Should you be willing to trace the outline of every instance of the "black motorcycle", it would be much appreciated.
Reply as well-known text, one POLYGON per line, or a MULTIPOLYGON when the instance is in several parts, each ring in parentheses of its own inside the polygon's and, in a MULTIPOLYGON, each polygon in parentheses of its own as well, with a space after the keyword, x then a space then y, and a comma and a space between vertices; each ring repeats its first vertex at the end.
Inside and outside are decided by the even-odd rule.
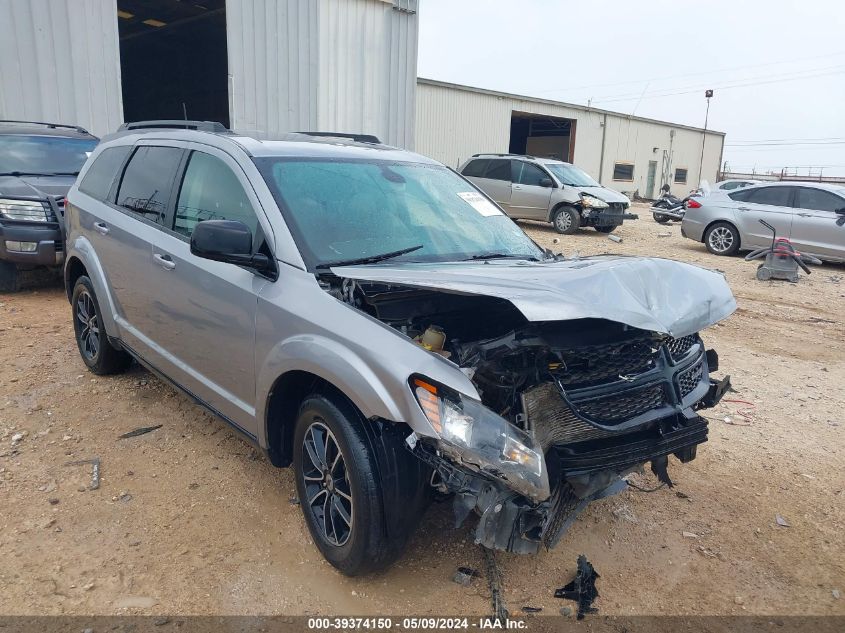
POLYGON ((673 220, 682 220, 686 209, 685 204, 695 192, 682 199, 670 193, 668 183, 661 188, 661 195, 651 207, 654 220, 661 224, 665 224, 673 220))

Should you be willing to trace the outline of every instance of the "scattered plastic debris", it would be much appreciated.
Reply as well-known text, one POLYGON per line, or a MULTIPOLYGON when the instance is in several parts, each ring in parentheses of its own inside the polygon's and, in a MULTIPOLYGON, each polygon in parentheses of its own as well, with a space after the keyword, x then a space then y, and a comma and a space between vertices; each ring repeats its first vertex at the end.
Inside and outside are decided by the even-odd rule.
POLYGON ((600 577, 584 555, 579 555, 577 561, 577 570, 575 579, 563 587, 555 591, 555 597, 570 600, 577 601, 578 605, 577 619, 583 619, 586 613, 594 613, 599 610, 591 606, 593 602, 599 595, 595 585, 596 580, 600 577))
POLYGON ((509 616, 503 597, 502 582, 501 572, 497 564, 494 551, 488 548, 482 546, 482 551, 485 560, 488 585, 490 591, 494 618, 502 623, 506 622, 509 616))
POLYGON ((64 466, 74 466, 90 464, 92 465, 92 475, 91 482, 88 487, 88 490, 97 490, 100 486, 100 457, 93 457, 95 458, 67 462, 64 466))
MULTIPOLYGON (((617 243, 621 243, 623 241, 622 237, 616 235, 610 234, 609 233, 608 238, 609 239, 617 243)), ((581 617, 579 613, 579 620, 580 618, 581 617)))
POLYGON ((135 437, 149 433, 162 427, 162 424, 158 424, 158 425, 146 427, 141 427, 120 435, 117 439, 126 439, 135 437))
POLYGON ((699 538, 699 535, 695 533, 686 531, 683 531, 682 534, 684 538, 699 538))
POLYGON ((790 523, 782 516, 778 514, 777 514, 775 518, 776 524, 781 527, 792 527, 790 523))
POLYGON ((657 236, 661 238, 669 237, 673 234, 669 232, 662 232, 657 234, 657 236))
POLYGON ((841 592, 837 589, 833 589, 831 592, 834 599, 840 599, 841 596, 841 592))
POLYGON ((543 609, 542 607, 524 606, 520 609, 525 613, 538 613, 542 611, 543 609))

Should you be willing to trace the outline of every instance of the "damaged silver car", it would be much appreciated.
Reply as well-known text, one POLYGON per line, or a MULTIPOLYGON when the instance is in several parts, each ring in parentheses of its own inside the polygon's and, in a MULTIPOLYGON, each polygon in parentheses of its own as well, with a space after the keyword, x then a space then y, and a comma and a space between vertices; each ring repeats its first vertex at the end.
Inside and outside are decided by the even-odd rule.
POLYGON ((556 544, 584 505, 625 487, 623 476, 647 464, 667 484, 669 457, 688 462, 707 438, 707 422, 696 412, 719 401, 729 382, 711 379, 719 360, 698 333, 735 310, 735 301, 721 274, 670 260, 613 256, 567 259, 539 248, 489 198, 461 176, 434 161, 366 139, 296 135, 265 142, 199 122, 181 130, 156 122, 129 126, 97 147, 68 196, 66 282, 81 359, 94 373, 115 373, 137 359, 239 430, 279 466, 292 465, 303 515, 317 546, 330 563, 350 576, 382 568, 397 560, 431 498, 451 499, 458 524, 477 514, 476 541, 488 547, 528 554, 556 544))

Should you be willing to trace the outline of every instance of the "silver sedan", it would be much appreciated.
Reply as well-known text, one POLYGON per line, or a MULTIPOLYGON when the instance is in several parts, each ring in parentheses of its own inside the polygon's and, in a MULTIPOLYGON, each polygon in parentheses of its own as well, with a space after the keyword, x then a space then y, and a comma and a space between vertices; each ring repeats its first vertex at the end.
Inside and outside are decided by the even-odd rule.
POLYGON ((728 193, 715 191, 708 196, 691 198, 680 229, 683 236, 705 244, 710 252, 717 255, 731 255, 741 250, 750 250, 768 245, 772 240, 772 233, 759 220, 764 220, 775 227, 778 237, 788 237, 798 250, 828 261, 845 262, 845 186, 810 182, 770 182, 740 189, 728 193))

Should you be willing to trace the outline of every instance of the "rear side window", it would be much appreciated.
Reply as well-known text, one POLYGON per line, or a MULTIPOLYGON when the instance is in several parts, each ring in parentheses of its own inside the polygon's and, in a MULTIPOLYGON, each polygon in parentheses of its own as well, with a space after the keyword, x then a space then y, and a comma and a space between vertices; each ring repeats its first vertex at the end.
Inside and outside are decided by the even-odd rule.
POLYGON ((147 146, 139 146, 133 154, 124 172, 117 198, 118 205, 156 223, 162 224, 168 208, 173 180, 177 171, 182 156, 183 150, 178 148, 147 146))
POLYGON ((540 181, 544 179, 549 179, 549 176, 540 168, 533 164, 528 163, 524 163, 520 161, 515 161, 515 172, 519 171, 519 167, 521 163, 521 171, 515 179, 519 184, 534 186, 540 186, 540 181))
POLYGON ((798 188, 797 191, 795 206, 802 209, 815 210, 834 212, 838 209, 845 208, 845 199, 829 192, 817 189, 805 188, 798 188))
POLYGON ((763 188, 747 190, 733 194, 735 200, 738 195, 743 193, 748 194, 741 198, 748 202, 756 204, 785 207, 790 206, 790 200, 793 187, 763 187, 763 188))
POLYGON ((507 181, 511 181, 511 161, 506 159, 490 159, 485 175, 486 178, 507 181))
POLYGON ((258 225, 257 218, 250 202, 240 182, 232 170, 220 159, 205 153, 196 151, 191 154, 178 198, 173 230, 189 237, 197 223, 206 220, 237 220, 247 225, 255 236, 258 225))
POLYGON ((118 171, 131 150, 131 146, 119 146, 106 149, 100 153, 86 173, 79 185, 79 190, 99 200, 106 200, 118 171))
POLYGON ((478 159, 469 162, 462 172, 464 176, 471 177, 482 177, 489 162, 489 160, 483 159, 478 159))

